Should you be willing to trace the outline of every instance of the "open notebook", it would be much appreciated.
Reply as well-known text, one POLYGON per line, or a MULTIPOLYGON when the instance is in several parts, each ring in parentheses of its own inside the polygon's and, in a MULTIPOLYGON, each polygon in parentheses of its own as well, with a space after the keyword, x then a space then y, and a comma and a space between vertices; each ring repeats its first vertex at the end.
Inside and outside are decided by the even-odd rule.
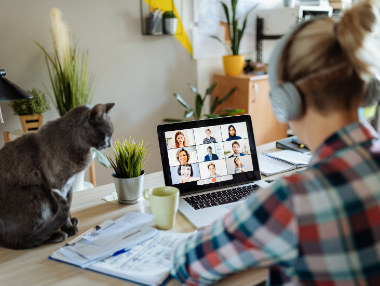
POLYGON ((266 153, 258 154, 258 158, 260 170, 261 174, 268 176, 307 166, 312 157, 313 156, 304 154, 294 151, 286 150, 275 152, 270 153, 266 153))

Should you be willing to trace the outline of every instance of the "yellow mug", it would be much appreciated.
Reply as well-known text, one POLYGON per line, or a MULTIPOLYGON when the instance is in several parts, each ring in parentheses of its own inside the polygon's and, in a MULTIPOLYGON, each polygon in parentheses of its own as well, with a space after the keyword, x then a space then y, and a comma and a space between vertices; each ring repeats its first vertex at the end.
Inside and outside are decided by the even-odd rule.
POLYGON ((164 230, 173 228, 175 224, 176 213, 178 209, 179 197, 179 189, 174 187, 159 187, 151 189, 145 189, 143 192, 143 197, 150 202, 150 205, 155 218, 157 228, 164 230))

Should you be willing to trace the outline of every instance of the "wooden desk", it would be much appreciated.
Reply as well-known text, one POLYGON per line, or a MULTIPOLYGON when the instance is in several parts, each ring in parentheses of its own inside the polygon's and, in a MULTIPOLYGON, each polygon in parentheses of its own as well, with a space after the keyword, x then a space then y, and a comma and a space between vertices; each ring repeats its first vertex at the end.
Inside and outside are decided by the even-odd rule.
MULTIPOLYGON (((43 245, 34 249, 26 250, 13 250, 0 247, 0 285, 84 285, 137 285, 122 280, 47 259, 50 255, 64 245, 67 241, 62 243, 43 245)), ((80 220, 78 236, 95 225, 99 224, 108 219, 116 219, 129 211, 137 211, 143 213, 152 213, 148 202, 144 200, 135 205, 127 206, 106 202, 101 199, 115 190, 114 184, 106 185, 74 193, 71 210, 73 215, 80 220)), ((267 269, 252 269, 226 278, 217 284, 227 286, 231 285, 238 286, 255 285, 265 280, 267 273, 267 269)), ((144 188, 151 188, 164 185, 164 181, 162 172, 157 172, 146 176, 144 183, 144 188)), ((178 212, 176 219, 176 225, 172 230, 178 232, 190 232, 196 229, 178 212)), ((258 147, 258 153, 276 151, 275 143, 273 142, 258 147)), ((169 283, 170 286, 180 285, 181 284, 173 278, 169 283)), ((274 180, 282 175, 278 175, 269 177, 274 180)), ((69 237, 69 241, 76 237, 69 237)))

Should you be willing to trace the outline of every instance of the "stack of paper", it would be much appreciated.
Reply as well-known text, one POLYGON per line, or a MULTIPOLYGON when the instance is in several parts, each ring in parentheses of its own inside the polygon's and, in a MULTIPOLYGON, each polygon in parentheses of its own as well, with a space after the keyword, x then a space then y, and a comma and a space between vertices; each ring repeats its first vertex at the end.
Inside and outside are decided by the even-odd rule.
POLYGON ((100 225, 101 228, 92 234, 83 236, 83 239, 71 245, 66 246, 55 252, 50 257, 51 259, 67 263, 98 272, 135 282, 147 285, 159 285, 169 276, 169 272, 172 261, 172 254, 177 245, 183 240, 190 236, 193 233, 173 233, 165 231, 159 231, 145 224, 153 219, 153 215, 130 212, 115 221, 109 220, 100 225))

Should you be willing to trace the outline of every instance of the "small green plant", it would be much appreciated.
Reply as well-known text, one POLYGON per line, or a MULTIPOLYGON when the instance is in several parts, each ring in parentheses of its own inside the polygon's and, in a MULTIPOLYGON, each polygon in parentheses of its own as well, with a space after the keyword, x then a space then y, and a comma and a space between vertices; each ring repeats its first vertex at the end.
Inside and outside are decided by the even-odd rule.
MULTIPOLYGON (((227 26, 229 30, 229 34, 231 39, 231 46, 227 50, 228 54, 237 55, 239 55, 239 51, 240 43, 242 37, 245 29, 246 28, 247 18, 250 12, 255 9, 258 5, 258 4, 255 5, 245 14, 243 24, 241 29, 238 28, 239 17, 238 19, 236 16, 236 9, 238 2, 238 0, 231 0, 232 13, 232 17, 230 20, 229 12, 228 8, 226 4, 222 2, 220 2, 223 7, 225 14, 227 22, 227 26)), ((220 42, 227 48, 224 42, 219 38, 215 36, 210 36, 213 38, 219 41, 220 42)))
POLYGON ((142 142, 136 142, 130 138, 129 140, 123 139, 122 143, 120 140, 115 141, 115 146, 112 146, 115 159, 114 161, 110 155, 100 152, 94 149, 101 164, 108 168, 112 167, 114 170, 117 178, 132 178, 140 176, 143 172, 143 167, 146 161, 150 155, 145 158, 148 146, 142 142))
POLYGON ((177 18, 174 13, 173 11, 166 11, 163 15, 163 17, 164 19, 169 18, 177 18))
MULTIPOLYGON (((205 118, 214 118, 221 117, 232 116, 239 113, 243 113, 245 111, 242 109, 227 109, 229 108, 224 109, 218 113, 215 113, 216 108, 225 101, 233 94, 237 87, 232 88, 224 97, 220 99, 216 96, 210 108, 209 113, 202 115, 202 110, 205 100, 212 92, 216 86, 216 83, 215 83, 206 89, 206 93, 203 97, 199 94, 198 90, 193 86, 189 84, 190 88, 196 95, 196 100, 195 104, 196 106, 195 110, 190 107, 178 93, 173 94, 176 98, 179 103, 186 108, 184 115, 184 119, 189 119, 192 115, 194 119, 197 120, 205 118)), ((165 118, 163 121, 166 122, 177 122, 184 121, 181 119, 165 118)))
POLYGON ((12 101, 8 104, 13 110, 15 115, 20 115, 18 116, 27 115, 36 115, 45 113, 46 111, 50 109, 49 104, 44 94, 40 91, 36 89, 33 89, 28 91, 33 97, 28 99, 24 99, 12 101))

